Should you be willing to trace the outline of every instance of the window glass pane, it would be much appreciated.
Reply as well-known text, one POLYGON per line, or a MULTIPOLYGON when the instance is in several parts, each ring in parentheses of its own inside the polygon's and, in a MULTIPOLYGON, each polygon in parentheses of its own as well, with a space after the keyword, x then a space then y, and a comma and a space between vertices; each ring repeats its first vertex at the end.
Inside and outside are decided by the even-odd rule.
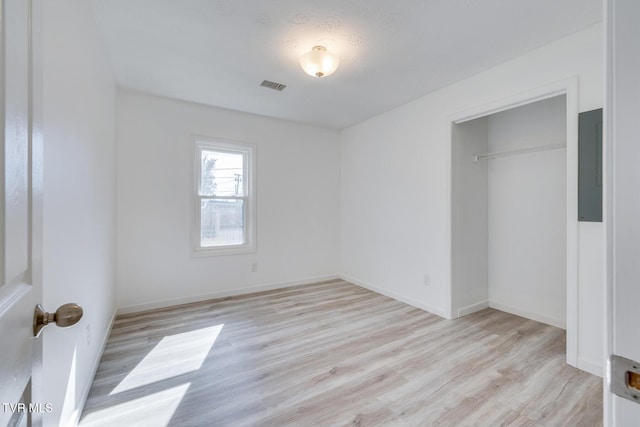
POLYGON ((208 151, 202 150, 201 155, 201 195, 209 196, 213 195, 224 196, 244 196, 244 188, 243 154, 212 151, 208 151))
POLYGON ((212 199, 201 200, 201 246, 205 247, 244 244, 244 200, 212 199))

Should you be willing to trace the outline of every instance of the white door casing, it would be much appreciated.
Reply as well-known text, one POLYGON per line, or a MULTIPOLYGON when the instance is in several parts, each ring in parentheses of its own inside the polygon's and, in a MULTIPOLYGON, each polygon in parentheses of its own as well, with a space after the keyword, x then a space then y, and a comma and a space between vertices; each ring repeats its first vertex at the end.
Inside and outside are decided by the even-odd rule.
POLYGON ((33 396, 38 394, 32 382, 34 363, 37 372, 41 357, 41 340, 33 340, 33 316, 35 303, 41 300, 42 194, 41 78, 40 45, 41 11, 40 0, 1 0, 0 33, 0 71, 0 99, 2 146, 0 153, 0 333, 1 340, 0 355, 0 426, 21 420, 20 425, 30 422, 36 426, 39 422, 39 415, 30 416, 29 407, 33 396))
MULTIPOLYGON (((578 125, 578 77, 572 77, 567 79, 543 86, 483 105, 452 115, 447 118, 449 161, 448 179, 447 184, 450 197, 449 204, 449 250, 452 262, 454 258, 453 247, 453 185, 452 166, 453 162, 452 141, 452 132, 454 124, 462 123, 546 99, 562 95, 566 96, 566 115, 567 119, 566 136, 566 151, 567 155, 566 172, 566 192, 567 196, 566 217, 566 288, 567 295, 566 320, 567 341, 566 346, 566 360, 569 365, 582 369, 586 369, 580 363, 578 339, 580 335, 584 333, 580 328, 578 316, 578 296, 579 292, 578 283, 578 227, 577 196, 578 125)), ((448 318, 457 318, 457 303, 454 299, 453 288, 453 282, 447 288, 449 305, 447 313, 448 318)), ((451 263, 450 277, 453 277, 453 262, 451 263)))

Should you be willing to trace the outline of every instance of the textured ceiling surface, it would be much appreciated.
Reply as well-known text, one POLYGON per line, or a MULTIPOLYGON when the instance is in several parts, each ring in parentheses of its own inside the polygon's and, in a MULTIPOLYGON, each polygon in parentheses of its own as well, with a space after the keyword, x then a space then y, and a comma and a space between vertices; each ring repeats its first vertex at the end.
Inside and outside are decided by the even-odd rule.
POLYGON ((92 0, 95 16, 120 85, 143 92, 220 107, 335 128, 344 128, 601 21, 601 0, 321 0, 92 0), (299 68, 298 57, 319 43, 340 56, 341 64, 334 75, 320 79, 308 76, 299 68), (282 92, 259 86, 264 79, 288 85, 282 92))

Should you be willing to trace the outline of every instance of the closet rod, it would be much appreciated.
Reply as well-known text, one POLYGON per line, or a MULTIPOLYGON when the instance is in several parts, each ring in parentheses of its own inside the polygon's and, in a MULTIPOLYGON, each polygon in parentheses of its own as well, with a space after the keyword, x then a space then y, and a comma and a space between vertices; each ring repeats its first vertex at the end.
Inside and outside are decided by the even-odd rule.
POLYGON ((536 152, 566 148, 566 142, 555 144, 551 144, 534 147, 523 148, 505 151, 498 152, 494 152, 478 155, 473 155, 473 161, 476 162, 480 160, 484 160, 493 159, 501 157, 508 157, 514 155, 526 154, 536 152))

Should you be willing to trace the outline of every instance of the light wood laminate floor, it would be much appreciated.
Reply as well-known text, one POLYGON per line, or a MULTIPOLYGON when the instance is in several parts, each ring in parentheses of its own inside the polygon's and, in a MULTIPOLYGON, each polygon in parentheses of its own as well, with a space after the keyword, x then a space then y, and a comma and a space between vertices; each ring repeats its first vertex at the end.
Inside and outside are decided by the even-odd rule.
POLYGON ((447 320, 343 281, 335 281, 208 301, 117 317, 82 416, 81 426, 383 426, 602 426, 602 380, 565 364, 565 331, 491 309, 456 320, 447 320))

